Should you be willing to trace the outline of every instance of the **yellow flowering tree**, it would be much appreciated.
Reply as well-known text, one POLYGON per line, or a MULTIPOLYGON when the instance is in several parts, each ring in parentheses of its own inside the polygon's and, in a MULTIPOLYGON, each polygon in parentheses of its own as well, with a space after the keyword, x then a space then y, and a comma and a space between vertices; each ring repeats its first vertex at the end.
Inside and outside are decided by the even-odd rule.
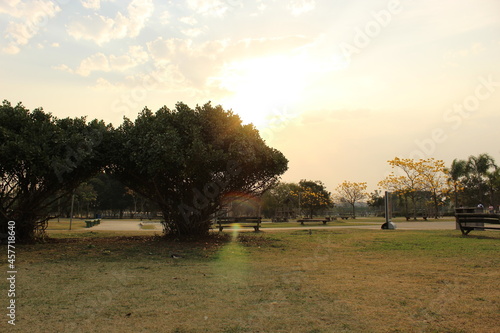
POLYGON ((397 157, 388 161, 393 169, 397 169, 397 173, 393 172, 383 180, 379 182, 379 186, 396 193, 402 197, 404 201, 407 214, 409 210, 409 204, 411 204, 413 218, 416 219, 418 202, 430 196, 430 202, 433 207, 433 214, 437 219, 439 207, 449 195, 451 190, 450 185, 448 181, 449 177, 445 170, 444 161, 432 158, 415 160, 413 159, 402 159, 397 157))
POLYGON ((428 159, 419 161, 423 187, 425 192, 426 191, 430 193, 431 202, 430 202, 433 208, 433 214, 435 218, 438 218, 439 206, 443 205, 445 201, 452 193, 453 189, 449 181, 449 175, 447 174, 445 164, 443 160, 437 160, 433 158, 428 159))
POLYGON ((312 218, 319 209, 323 209, 328 208, 333 206, 333 203, 331 199, 331 194, 326 189, 324 185, 321 181, 313 181, 301 180, 299 183, 300 188, 291 192, 291 195, 297 197, 299 201, 301 210, 303 208, 307 211, 307 215, 312 218))
POLYGON ((339 185, 336 189, 336 199, 340 202, 346 203, 350 205, 352 209, 352 217, 355 218, 355 204, 360 201, 368 197, 367 188, 367 182, 358 182, 360 183, 345 181, 339 185))

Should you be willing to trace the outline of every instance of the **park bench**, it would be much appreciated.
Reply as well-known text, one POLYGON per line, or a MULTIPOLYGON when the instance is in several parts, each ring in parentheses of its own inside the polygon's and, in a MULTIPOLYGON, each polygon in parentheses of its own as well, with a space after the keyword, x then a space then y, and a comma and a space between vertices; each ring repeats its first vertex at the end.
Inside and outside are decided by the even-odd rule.
POLYGON ((485 213, 483 209, 473 208, 457 208, 455 211, 455 215, 458 228, 460 228, 463 235, 467 235, 473 230, 478 230, 495 229, 500 230, 500 226, 497 227, 493 226, 485 226, 485 224, 496 224, 500 225, 500 215, 493 213, 485 213))
POLYGON ((217 227, 221 233, 225 227, 232 227, 238 225, 244 227, 253 227, 255 232, 258 232, 260 228, 262 219, 261 217, 218 217, 216 220, 217 227))
POLYGON ((348 220, 350 218, 354 218, 353 215, 349 214, 341 214, 339 217, 344 220, 348 220))
POLYGON ((418 219, 416 218, 420 217, 425 221, 427 221, 428 217, 429 216, 425 213, 416 213, 418 214, 414 217, 413 217, 409 215, 408 215, 405 216, 407 222, 408 221, 411 219, 418 219))
POLYGON ((85 220, 86 226, 86 228, 90 228, 96 225, 100 224, 100 219, 94 219, 90 220, 85 220))
POLYGON ((301 225, 304 225, 305 222, 316 222, 314 223, 322 222, 325 226, 329 220, 325 218, 326 219, 317 219, 306 218, 297 220, 301 225))

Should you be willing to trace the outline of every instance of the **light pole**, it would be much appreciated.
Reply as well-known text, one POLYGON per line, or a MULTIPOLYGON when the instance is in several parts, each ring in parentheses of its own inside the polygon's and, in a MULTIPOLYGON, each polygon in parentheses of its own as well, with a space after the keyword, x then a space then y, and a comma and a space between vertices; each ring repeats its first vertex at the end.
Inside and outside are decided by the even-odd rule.
POLYGON ((381 228, 384 229, 388 229, 392 230, 396 229, 396 228, 395 224, 391 222, 392 214, 392 207, 391 196, 391 192, 385 191, 385 198, 384 202, 385 210, 385 222, 382 226, 381 228))
POLYGON ((70 217, 70 221, 69 230, 72 230, 72 225, 73 213, 74 203, 74 199, 75 195, 73 190, 71 202, 70 217))

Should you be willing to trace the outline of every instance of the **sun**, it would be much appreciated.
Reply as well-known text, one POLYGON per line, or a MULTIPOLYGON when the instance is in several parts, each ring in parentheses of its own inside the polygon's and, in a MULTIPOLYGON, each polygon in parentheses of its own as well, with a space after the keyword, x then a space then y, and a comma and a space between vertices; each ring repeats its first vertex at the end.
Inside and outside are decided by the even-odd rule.
POLYGON ((306 82, 306 72, 304 64, 297 57, 277 56, 250 59, 230 63, 225 65, 219 78, 218 76, 219 87, 229 92, 228 96, 222 99, 221 103, 225 108, 232 109, 235 113, 239 114, 245 123, 252 123, 258 127, 264 126, 272 117, 281 114, 283 110, 292 108, 301 98, 306 82))

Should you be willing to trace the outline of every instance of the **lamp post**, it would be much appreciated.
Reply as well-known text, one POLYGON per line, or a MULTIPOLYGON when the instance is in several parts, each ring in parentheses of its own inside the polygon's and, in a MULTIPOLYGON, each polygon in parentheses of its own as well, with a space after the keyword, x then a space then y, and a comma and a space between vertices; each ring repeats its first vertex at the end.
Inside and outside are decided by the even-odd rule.
POLYGON ((396 229, 396 228, 395 224, 391 222, 392 216, 392 211, 391 192, 385 191, 385 198, 384 202, 385 212, 385 222, 382 226, 381 229, 387 229, 392 230, 396 229))
POLYGON ((72 230, 72 225, 73 213, 74 203, 74 199, 75 195, 73 191, 72 196, 71 202, 70 217, 70 221, 69 230, 72 230))

